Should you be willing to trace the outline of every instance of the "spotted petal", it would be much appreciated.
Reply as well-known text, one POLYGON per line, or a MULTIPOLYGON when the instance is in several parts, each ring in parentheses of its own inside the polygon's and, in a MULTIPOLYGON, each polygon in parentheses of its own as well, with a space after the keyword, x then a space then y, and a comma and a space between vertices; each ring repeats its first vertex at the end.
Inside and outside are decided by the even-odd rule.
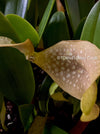
MULTIPOLYGON (((31 43, 28 39, 28 41, 20 44, 11 45, 11 47, 15 47, 16 48, 26 55, 26 58, 31 61, 38 65, 40 67, 51 76, 52 79, 66 92, 75 97, 79 99, 81 99, 84 93, 98 77, 100 74, 100 50, 93 44, 87 41, 75 40, 66 41, 62 41, 47 49, 43 51, 38 53, 36 52, 34 52, 34 48, 33 48, 31 43)), ((8 45, 2 45, 6 47, 8 45)))
POLYGON ((87 89, 91 86, 92 83, 96 80, 100 73, 100 50, 93 44, 87 41, 83 41, 77 40, 78 41, 73 40, 69 41, 62 41, 47 49, 41 52, 37 53, 36 52, 28 59, 35 63, 39 66, 50 75, 53 80, 66 92, 75 97, 79 99, 81 99, 82 96, 86 90, 87 89))

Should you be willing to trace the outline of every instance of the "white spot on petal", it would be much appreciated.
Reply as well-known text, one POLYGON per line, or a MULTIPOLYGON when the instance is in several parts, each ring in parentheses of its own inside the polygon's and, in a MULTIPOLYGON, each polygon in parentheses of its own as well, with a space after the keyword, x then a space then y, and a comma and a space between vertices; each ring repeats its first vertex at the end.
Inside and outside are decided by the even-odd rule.
POLYGON ((64 82, 66 80, 64 76, 63 79, 64 82))
POLYGON ((80 76, 80 74, 78 74, 78 79, 80 76))
POLYGON ((66 74, 68 75, 65 77, 69 78, 70 76, 70 74, 66 74))

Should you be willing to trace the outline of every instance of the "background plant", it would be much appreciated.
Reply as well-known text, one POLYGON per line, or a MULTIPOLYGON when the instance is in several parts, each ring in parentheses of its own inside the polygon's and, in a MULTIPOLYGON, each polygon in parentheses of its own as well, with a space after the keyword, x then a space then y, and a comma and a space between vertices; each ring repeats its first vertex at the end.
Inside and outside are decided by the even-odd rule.
MULTIPOLYGON (((0 9, 2 12, 0 15, 0 35, 8 37, 12 39, 16 43, 25 41, 28 37, 32 42, 36 51, 41 51, 41 50, 49 47, 62 40, 76 39, 86 40, 90 41, 95 44, 99 49, 99 39, 100 41, 99 34, 100 30, 99 29, 100 24, 99 23, 100 1, 93 7, 96 1, 92 0, 87 1, 87 0, 81 1, 83 0, 74 0, 76 1, 68 0, 62 1, 64 9, 63 10, 64 12, 58 11, 59 7, 58 5, 58 1, 52 0, 45 0, 45 2, 42 0, 25 0, 27 1, 19 0, 4 0, 6 1, 0 0, 0 9), (2 15, 3 12, 6 16, 2 15), (31 25, 28 23, 30 21, 31 25), (20 16, 13 15, 15 14, 20 16)), ((20 118, 24 128, 25 132, 31 133, 29 129, 33 121, 33 126, 35 126, 34 124, 36 120, 36 115, 41 115, 45 117, 40 120, 45 123, 47 113, 49 113, 48 118, 51 114, 53 112, 50 107, 60 107, 61 109, 61 105, 67 106, 67 111, 69 108, 71 112, 71 117, 73 114, 73 120, 75 117, 80 115, 80 101, 70 96, 59 88, 54 86, 50 87, 53 82, 51 78, 42 72, 43 74, 39 74, 40 69, 35 70, 37 68, 34 64, 30 64, 20 52, 13 48, 0 48, 0 91, 1 105, 0 103, 1 109, 1 121, 2 125, 6 130, 6 127, 4 123, 5 119, 5 112, 6 112, 4 102, 5 102, 5 98, 13 102, 18 107, 20 118), (56 92, 50 97, 49 87, 51 91, 56 89, 56 92), (39 80, 38 76, 42 75, 39 80), (61 103, 59 106, 57 102, 61 103), (60 95, 60 101, 58 99, 60 95), (62 97, 64 102, 62 103, 62 97)), ((44 132, 45 134, 49 132, 51 133, 68 133, 63 130, 54 125, 57 125, 51 121, 51 125, 45 127, 44 132)), ((98 90, 98 96, 97 103, 99 104, 100 95, 98 90)), ((71 126, 66 129, 70 132, 71 126)), ((34 127, 32 126, 32 131, 36 131, 34 127)), ((43 131, 44 126, 39 130, 43 131)), ((98 89, 99 87, 99 79, 98 81, 98 89)), ((37 122, 39 122, 40 119, 37 119, 37 122)))

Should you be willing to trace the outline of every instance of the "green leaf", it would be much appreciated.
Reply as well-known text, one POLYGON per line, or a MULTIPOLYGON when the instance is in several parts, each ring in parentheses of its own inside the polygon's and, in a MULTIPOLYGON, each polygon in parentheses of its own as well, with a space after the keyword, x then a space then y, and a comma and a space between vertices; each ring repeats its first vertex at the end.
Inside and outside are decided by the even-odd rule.
POLYGON ((78 0, 79 8, 80 14, 80 18, 86 17, 91 9, 95 3, 95 0, 78 0))
POLYGON ((69 31, 68 26, 66 19, 66 18, 63 12, 58 12, 54 13, 50 20, 48 25, 44 33, 43 39, 44 43, 44 46, 45 48, 49 47, 62 40, 66 40, 70 39, 69 31))
POLYGON ((48 4, 49 0, 45 0, 45 3, 44 0, 37 0, 38 2, 38 6, 39 18, 41 20, 45 11, 46 8, 48 4))
POLYGON ((50 87, 49 90, 50 95, 53 95, 55 91, 58 87, 58 84, 54 82, 53 82, 50 87))
POLYGON ((98 1, 94 6, 90 12, 86 20, 85 24, 83 28, 82 34, 80 39, 83 40, 87 40, 93 43, 99 47, 100 49, 100 36, 99 38, 100 32, 100 1, 98 1))
POLYGON ((44 133, 42 134, 68 134, 68 133, 61 129, 56 126, 52 125, 53 126, 46 126, 44 130, 44 133))
POLYGON ((0 12, 0 36, 5 36, 10 38, 16 42, 20 42, 20 40, 17 34, 13 28, 11 24, 5 16, 0 12))
POLYGON ((82 32, 83 28, 86 18, 83 18, 80 22, 80 23, 77 28, 75 32, 74 37, 75 40, 79 40, 82 32))
POLYGON ((39 3, 38 5, 38 0, 30 0, 29 7, 25 18, 26 18, 28 22, 30 22, 36 29, 36 27, 38 24, 37 25, 38 21, 38 16, 39 18, 38 9, 39 3))
POLYGON ((24 128, 25 131, 29 129, 30 126, 33 121, 33 118, 32 113, 34 112, 34 108, 32 104, 23 104, 25 105, 20 105, 19 108, 19 112, 22 124, 23 124, 24 128))
POLYGON ((39 99, 39 107, 42 113, 46 113, 48 110, 47 106, 48 102, 49 94, 49 88, 51 84, 53 81, 48 75, 44 80, 41 87, 40 88, 39 96, 40 94, 39 99))
POLYGON ((80 22, 80 16, 79 9, 78 0, 73 0, 75 1, 71 0, 65 0, 65 4, 68 15, 72 29, 73 29, 73 31, 74 33, 77 27, 80 22))
POLYGON ((65 4, 67 12, 71 26, 74 33, 75 33, 76 30, 78 25, 79 25, 80 21, 83 17, 87 17, 88 14, 93 5, 94 5, 95 1, 96 0, 73 0, 75 1, 71 0, 65 0, 65 4))
POLYGON ((49 18, 54 5, 55 1, 56 0, 49 0, 49 2, 46 9, 41 21, 41 22, 39 26, 39 32, 40 40, 42 36, 44 31, 49 18))
POLYGON ((30 3, 30 0, 6 0, 5 13, 5 15, 10 14, 16 14, 22 17, 23 18, 25 18, 28 8, 28 4, 30 3))
POLYGON ((20 39, 21 42, 25 41, 28 37, 32 42, 35 47, 36 47, 39 42, 39 36, 35 29, 32 27, 32 25, 25 20, 19 16, 11 14, 6 16, 9 21, 11 24, 16 33, 20 39))
POLYGON ((0 48, 0 92, 6 97, 14 102, 18 104, 26 104, 31 102, 34 95, 35 89, 35 85, 34 78, 31 66, 29 62, 25 60, 25 59, 24 55, 19 52, 19 51, 14 48, 0 48))

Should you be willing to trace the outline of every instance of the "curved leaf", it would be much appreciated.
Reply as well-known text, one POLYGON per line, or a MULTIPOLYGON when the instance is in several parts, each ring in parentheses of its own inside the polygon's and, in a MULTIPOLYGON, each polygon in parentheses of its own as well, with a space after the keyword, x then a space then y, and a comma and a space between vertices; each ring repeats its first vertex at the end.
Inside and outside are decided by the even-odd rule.
POLYGON ((29 23, 25 20, 19 16, 12 14, 6 16, 9 21, 11 24, 13 28, 16 32, 21 42, 22 42, 29 38, 32 42, 35 47, 36 47, 39 42, 39 36, 35 29, 32 27, 30 23, 29 23))
POLYGON ((75 32, 74 37, 75 40, 80 39, 80 38, 83 28, 86 18, 83 18, 80 22, 80 23, 77 28, 75 32))
POLYGON ((31 66, 29 62, 25 60, 25 59, 24 55, 19 52, 19 51, 14 48, 0 48, 0 80, 0 92, 9 99, 13 101, 18 104, 30 103, 32 100, 34 93, 35 89, 35 85, 34 78, 31 66))
POLYGON ((58 84, 54 82, 53 82, 50 87, 49 90, 49 94, 52 95, 53 95, 55 91, 58 87, 58 84))
POLYGON ((13 28, 11 24, 7 18, 0 12, 0 36, 5 36, 10 38, 16 42, 20 42, 20 40, 16 32, 13 28))
POLYGON ((99 38, 100 32, 100 1, 98 1, 94 6, 90 12, 87 18, 84 26, 83 29, 81 37, 81 40, 87 40, 95 44, 100 48, 100 36, 99 38))
POLYGON ((39 28, 39 32, 40 40, 42 36, 47 23, 49 18, 54 5, 55 1, 56 0, 49 0, 49 2, 44 14, 40 23, 39 28))
POLYGON ((66 19, 66 18, 63 12, 57 12, 55 13, 54 13, 50 20, 48 25, 45 31, 43 36, 44 46, 45 48, 49 47, 62 40, 66 40, 70 39, 69 31, 68 26, 66 19))
POLYGON ((79 25, 80 21, 83 17, 87 17, 88 14, 93 5, 94 5, 95 1, 96 0, 73 0, 75 1, 71 0, 65 0, 65 4, 67 12, 69 19, 73 32, 75 32, 78 25, 79 25))
POLYGON ((66 9, 68 14, 69 19, 74 33, 77 27, 80 22, 80 16, 79 9, 78 0, 73 0, 75 1, 71 0, 65 0, 66 9))
POLYGON ((86 17, 91 9, 95 3, 95 0, 78 0, 79 6, 80 18, 86 17))

